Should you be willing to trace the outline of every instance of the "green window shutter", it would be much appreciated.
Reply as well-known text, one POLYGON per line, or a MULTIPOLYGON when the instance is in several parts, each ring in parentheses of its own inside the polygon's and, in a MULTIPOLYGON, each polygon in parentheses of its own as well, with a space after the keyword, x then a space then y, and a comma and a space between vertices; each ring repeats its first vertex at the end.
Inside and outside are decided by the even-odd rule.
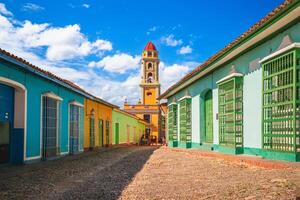
POLYGON ((219 141, 220 145, 230 146, 234 148, 243 147, 243 78, 237 76, 220 83, 218 84, 219 92, 219 141))
POLYGON ((95 121, 94 117, 91 117, 90 120, 90 147, 94 147, 95 145, 95 121))
POLYGON ((268 150, 272 150, 284 152, 300 152, 300 135, 299 131, 300 129, 299 125, 300 115, 300 101, 299 97, 300 93, 299 86, 300 73, 299 68, 299 50, 293 50, 266 62, 262 64, 263 72, 263 127, 262 125, 263 133, 263 149, 268 150))
POLYGON ((169 141, 175 141, 179 140, 177 138, 177 104, 171 104, 170 106, 169 104, 168 111, 168 137, 169 141))
POLYGON ((168 137, 169 141, 173 141, 173 126, 174 116, 173 116, 174 114, 173 109, 173 105, 170 105, 168 108, 168 137))
POLYGON ((177 111, 178 109, 177 104, 174 104, 173 107, 173 141, 178 141, 178 128, 177 123, 178 125, 177 121, 178 123, 178 111, 177 111))
POLYGON ((191 98, 186 98, 182 100, 181 100, 179 105, 180 109, 180 141, 183 142, 191 142, 191 98))

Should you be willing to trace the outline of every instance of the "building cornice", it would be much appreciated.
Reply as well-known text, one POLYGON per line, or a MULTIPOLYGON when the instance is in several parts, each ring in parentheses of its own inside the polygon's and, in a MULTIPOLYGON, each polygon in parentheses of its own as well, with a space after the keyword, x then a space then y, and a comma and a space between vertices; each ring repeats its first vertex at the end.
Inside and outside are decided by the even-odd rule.
POLYGON ((300 48, 300 43, 296 42, 298 43, 293 43, 273 53, 265 57, 258 62, 262 63, 275 57, 283 53, 285 53, 285 52, 295 48, 300 48))

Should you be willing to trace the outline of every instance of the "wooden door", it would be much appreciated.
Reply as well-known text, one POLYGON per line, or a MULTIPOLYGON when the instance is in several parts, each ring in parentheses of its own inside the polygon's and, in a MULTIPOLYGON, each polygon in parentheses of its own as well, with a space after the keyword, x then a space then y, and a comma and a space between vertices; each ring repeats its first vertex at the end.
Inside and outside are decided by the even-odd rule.
POLYGON ((98 136, 99 140, 99 146, 102 147, 103 147, 103 131, 104 133, 103 128, 103 120, 101 119, 99 119, 98 124, 98 130, 99 138, 98 136))
POLYGON ((0 164, 2 163, 6 163, 10 161, 10 148, 11 134, 13 122, 14 110, 14 88, 4 85, 0 84, 0 164))
POLYGON ((213 141, 213 108, 212 95, 212 91, 210 90, 206 93, 205 98, 205 132, 205 142, 212 143, 213 141))
POLYGON ((119 123, 115 123, 115 143, 118 144, 119 144, 119 123))

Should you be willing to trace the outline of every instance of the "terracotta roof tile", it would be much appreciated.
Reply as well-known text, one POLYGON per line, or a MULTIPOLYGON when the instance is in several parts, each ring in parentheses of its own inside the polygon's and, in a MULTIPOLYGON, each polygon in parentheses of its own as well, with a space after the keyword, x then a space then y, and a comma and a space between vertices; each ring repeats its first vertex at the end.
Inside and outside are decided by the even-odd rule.
POLYGON ((148 42, 144 49, 146 51, 157 51, 155 46, 151 41, 149 42, 148 42))

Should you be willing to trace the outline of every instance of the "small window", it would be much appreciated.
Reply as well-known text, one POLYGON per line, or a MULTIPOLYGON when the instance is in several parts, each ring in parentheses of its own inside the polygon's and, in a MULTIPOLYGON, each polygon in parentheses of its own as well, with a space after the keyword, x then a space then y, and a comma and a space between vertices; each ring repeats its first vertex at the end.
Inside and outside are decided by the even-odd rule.
POLYGON ((144 114, 144 116, 143 117, 146 122, 150 123, 151 122, 151 118, 149 114, 144 114))
POLYGON ((148 52, 147 55, 148 57, 152 57, 152 52, 148 52))
POLYGON ((147 96, 151 96, 153 94, 151 92, 147 92, 146 94, 147 96))
POLYGON ((152 69, 153 66, 152 63, 148 63, 148 68, 149 70, 152 69))

